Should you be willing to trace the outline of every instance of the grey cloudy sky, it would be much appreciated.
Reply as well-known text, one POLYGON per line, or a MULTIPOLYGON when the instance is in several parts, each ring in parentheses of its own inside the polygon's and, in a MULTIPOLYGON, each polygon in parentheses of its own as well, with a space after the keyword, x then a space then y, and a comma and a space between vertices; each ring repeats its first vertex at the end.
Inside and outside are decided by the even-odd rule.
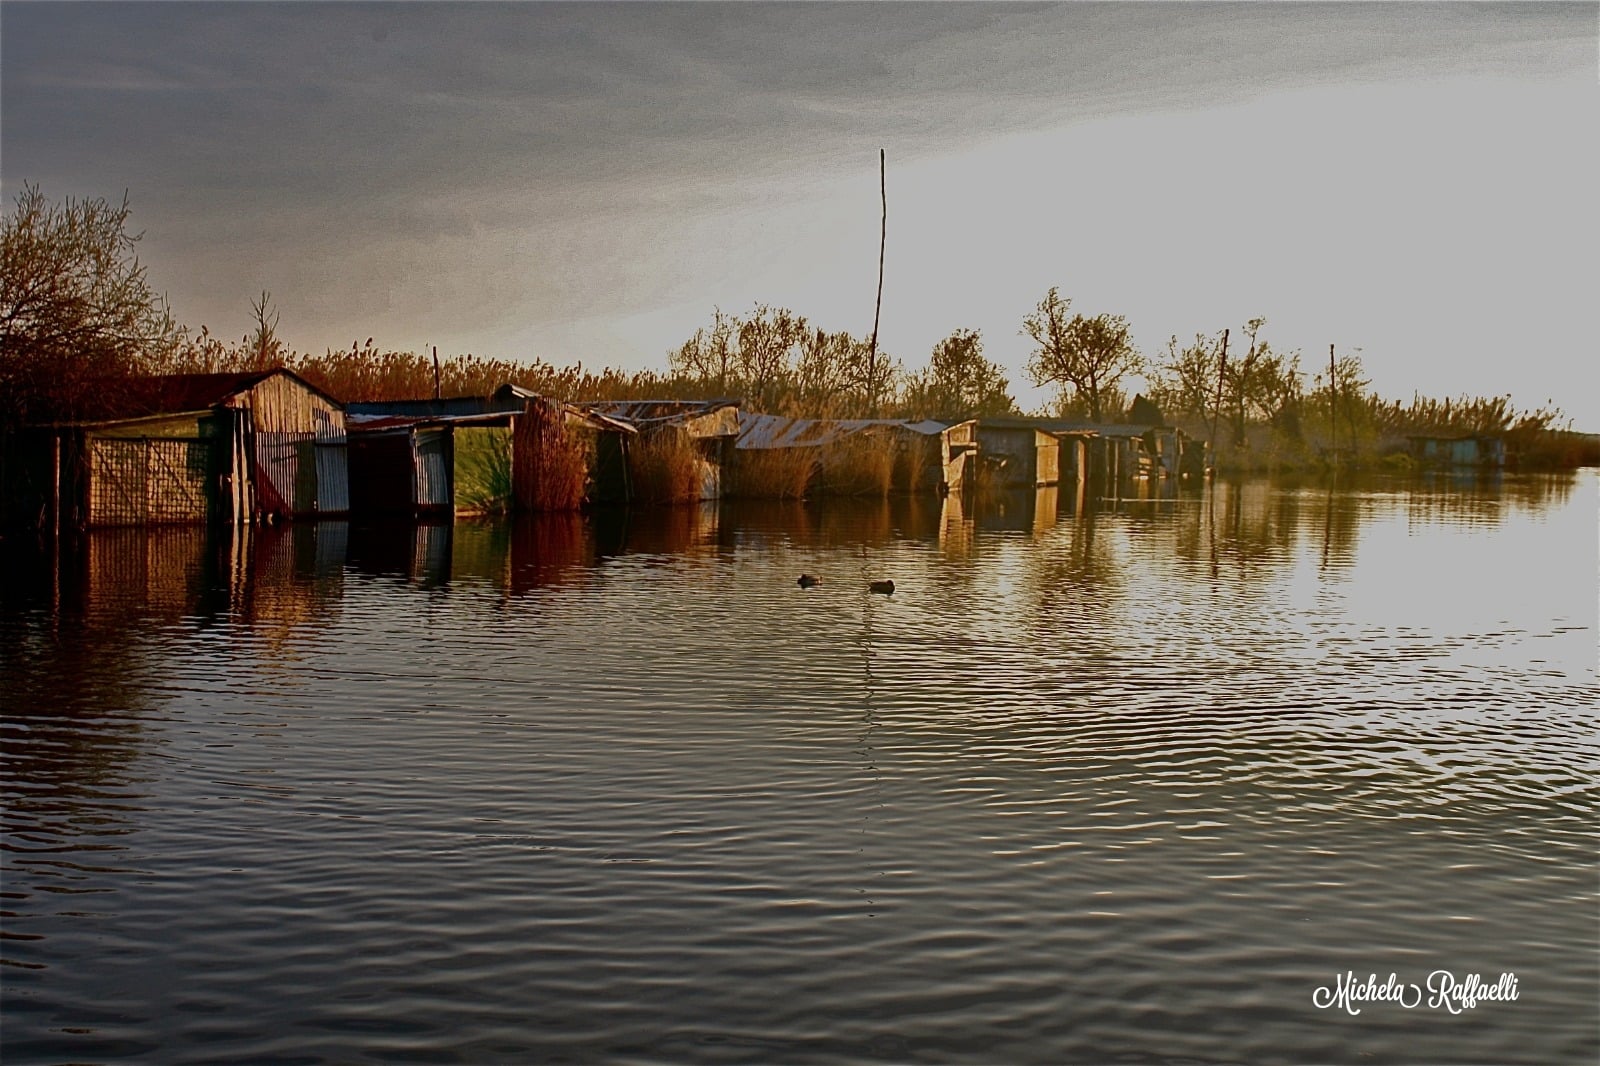
POLYGON ((312 351, 374 337, 382 346, 626 367, 655 366, 718 306, 739 313, 758 300, 792 307, 823 327, 869 333, 877 278, 878 148, 889 155, 889 242, 883 345, 912 368, 953 328, 976 328, 1019 383, 1027 351, 1020 318, 1054 284, 1082 310, 1127 314, 1143 349, 1265 315, 1268 338, 1318 364, 1331 342, 1360 354, 1383 392, 1510 393, 1524 405, 1553 398, 1582 423, 1600 428, 1582 364, 1595 355, 1600 156, 1596 5, 1476 4, 30 4, 0 5, 0 173, 9 199, 26 179, 50 195, 131 196, 151 276, 184 322, 230 336, 246 331, 251 297, 271 289, 289 342, 312 351))

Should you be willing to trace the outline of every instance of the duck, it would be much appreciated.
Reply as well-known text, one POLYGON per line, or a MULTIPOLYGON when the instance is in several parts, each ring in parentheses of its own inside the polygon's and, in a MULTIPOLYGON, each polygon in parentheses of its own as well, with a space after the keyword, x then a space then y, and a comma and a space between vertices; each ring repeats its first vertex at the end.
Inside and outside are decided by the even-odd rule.
POLYGON ((821 579, 809 573, 802 573, 797 580, 797 586, 804 588, 809 588, 821 584, 821 579))
POLYGON ((885 579, 872 581, 869 586, 870 591, 874 593, 891 594, 895 591, 895 585, 893 581, 885 579))

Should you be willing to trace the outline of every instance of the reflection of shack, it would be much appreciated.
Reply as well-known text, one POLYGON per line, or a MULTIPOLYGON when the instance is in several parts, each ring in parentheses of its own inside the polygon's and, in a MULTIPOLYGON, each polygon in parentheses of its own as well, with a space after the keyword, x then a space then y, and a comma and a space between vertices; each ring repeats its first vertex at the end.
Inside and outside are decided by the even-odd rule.
POLYGON ((7 477, 8 509, 20 505, 47 523, 94 527, 339 515, 349 510, 345 418, 339 403, 286 369, 245 374, 174 375, 129 379, 95 398, 84 420, 30 428, 21 435, 19 452, 7 477))
POLYGON ((1043 533, 1056 525, 1060 499, 1060 487, 1056 485, 1042 486, 1012 486, 994 494, 988 505, 978 510, 977 527, 986 530, 1033 533, 1043 533))
POLYGON ((801 496, 809 492, 832 495, 885 495, 891 492, 947 492, 960 486, 974 446, 973 423, 914 422, 888 419, 804 419, 740 412, 740 433, 734 449, 734 477, 741 495, 801 496))
POLYGON ((636 497, 661 500, 718 499, 723 494, 722 475, 740 431, 738 400, 704 401, 595 401, 578 404, 582 409, 631 425, 639 432, 632 444, 630 468, 636 497))
POLYGON ((634 431, 619 422, 506 385, 489 398, 470 397, 440 400, 354 403, 349 405, 353 509, 358 513, 452 514, 521 512, 628 498, 625 439, 634 431), (552 498, 547 484, 567 467, 576 467, 572 475, 584 485, 552 498), (553 426, 554 437, 541 431, 553 426))
POLYGON ((1493 434, 1452 436, 1412 436, 1408 438, 1413 458, 1424 466, 1451 467, 1502 468, 1506 461, 1506 447, 1504 437, 1493 434))
POLYGON ((977 423, 977 441, 984 464, 997 474, 999 484, 1007 488, 1058 484, 1060 478, 1060 441, 1047 427, 1044 420, 1013 418, 985 418, 977 423))

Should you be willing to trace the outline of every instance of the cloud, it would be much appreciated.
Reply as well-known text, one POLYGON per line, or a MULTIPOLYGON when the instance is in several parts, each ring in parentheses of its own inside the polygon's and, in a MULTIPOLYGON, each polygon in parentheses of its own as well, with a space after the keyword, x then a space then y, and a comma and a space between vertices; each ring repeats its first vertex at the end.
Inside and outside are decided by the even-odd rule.
MULTIPOLYGON (((1474 205, 1421 187, 1429 138, 1457 166, 1473 168, 1469 108, 1424 114, 1421 129, 1393 131, 1378 111, 1301 111, 1243 124, 1252 102, 1299 101, 1316 88, 1493 79, 1544 84, 1579 70, 1592 86, 1593 13, 1580 5, 1158 4, 197 4, 6 5, 0 47, 0 164, 8 191, 28 178, 53 195, 131 195, 151 273, 184 318, 227 331, 263 287, 273 289, 295 342, 310 348, 389 331, 400 342, 478 349, 560 336, 571 358, 652 360, 682 337, 632 333, 768 298, 850 329, 875 276, 877 149, 891 156, 893 256, 952 257, 951 268, 909 288, 917 261, 892 268, 885 312, 929 321, 924 332, 1013 320, 1052 282, 1113 302, 1142 285, 1165 307, 1193 307, 1204 290, 1226 318, 1234 312, 1196 258, 1222 234, 1272 230, 1274 254, 1315 266, 1306 248, 1382 242, 1387 248, 1457 247, 1451 220, 1474 205), (1329 188, 1338 180, 1374 205, 1408 195, 1418 208, 1391 233, 1374 232, 1357 208, 1278 196, 1279 187, 1329 188), (1038 250, 1023 226, 1048 215, 1054 248, 1038 250), (1353 114, 1391 138, 1355 137, 1337 125, 1353 114), (1014 147, 1030 138, 1054 148, 1031 155, 1014 147), (1062 236, 1057 214, 1088 221, 1062 236)), ((1571 127, 1529 122, 1519 151, 1536 160, 1571 127)), ((1501 168, 1499 197, 1524 195, 1529 176, 1501 168)), ((1494 207, 1480 229, 1515 235, 1514 213, 1494 207)), ((918 359, 931 339, 912 333, 902 354, 918 359)), ((1347 299, 1382 299, 1369 285, 1347 299)))

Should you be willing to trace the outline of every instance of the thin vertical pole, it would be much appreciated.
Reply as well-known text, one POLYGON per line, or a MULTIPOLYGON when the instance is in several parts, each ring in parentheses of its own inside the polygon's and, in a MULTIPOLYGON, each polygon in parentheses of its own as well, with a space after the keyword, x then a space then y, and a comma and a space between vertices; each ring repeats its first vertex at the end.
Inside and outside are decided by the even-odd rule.
POLYGON ((437 346, 433 346, 432 349, 434 381, 435 385, 434 394, 435 401, 442 399, 440 367, 438 359, 437 346))
POLYGON ((881 310, 881 301, 883 285, 886 242, 887 210, 886 187, 886 157, 885 150, 880 148, 880 194, 882 207, 880 241, 880 253, 877 295, 875 306, 874 324, 870 342, 869 355, 868 378, 869 387, 874 391, 870 398, 875 415, 877 411, 876 356, 881 310))
POLYGON ((1335 346, 1330 343, 1330 365, 1329 388, 1330 420, 1330 448, 1333 453, 1334 461, 1337 462, 1337 453, 1336 400, 1337 396, 1336 383, 1335 346))
POLYGON ((1227 350, 1229 335, 1229 330, 1225 328, 1221 344, 1218 373, 1218 380, 1215 401, 1213 407, 1213 416, 1208 445, 1209 456, 1213 470, 1215 465, 1215 438, 1223 387, 1227 350))

